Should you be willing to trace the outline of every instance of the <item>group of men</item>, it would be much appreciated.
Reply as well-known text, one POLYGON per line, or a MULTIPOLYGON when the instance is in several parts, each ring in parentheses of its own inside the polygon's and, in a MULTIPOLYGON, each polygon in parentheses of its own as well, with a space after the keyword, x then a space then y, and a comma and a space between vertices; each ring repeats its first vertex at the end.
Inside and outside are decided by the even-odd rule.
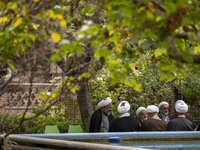
POLYGON ((152 105, 147 106, 147 108, 143 107, 139 107, 136 111, 136 116, 139 118, 137 119, 130 115, 130 104, 126 101, 121 101, 118 106, 117 109, 120 114, 120 116, 116 119, 115 120, 111 112, 112 108, 112 99, 108 97, 98 103, 99 109, 95 111, 91 117, 90 121, 90 125, 89 132, 122 132, 145 131, 194 131, 194 130, 196 126, 192 120, 192 118, 187 114, 188 110, 188 105, 182 100, 180 100, 176 101, 175 105, 175 109, 176 113, 170 116, 169 115, 169 105, 166 101, 161 102, 158 106, 152 105))

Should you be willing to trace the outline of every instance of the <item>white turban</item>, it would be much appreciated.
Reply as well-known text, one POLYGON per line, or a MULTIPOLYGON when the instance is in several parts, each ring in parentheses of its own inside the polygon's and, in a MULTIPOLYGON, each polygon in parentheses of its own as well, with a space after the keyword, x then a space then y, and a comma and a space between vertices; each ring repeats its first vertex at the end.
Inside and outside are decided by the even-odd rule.
POLYGON ((146 112, 146 108, 144 107, 139 107, 136 111, 136 115, 138 116, 140 112, 140 111, 145 110, 146 112))
POLYGON ((168 105, 168 106, 170 105, 166 102, 164 101, 160 103, 159 104, 158 106, 159 110, 161 106, 162 107, 164 105, 168 105))
POLYGON ((112 99, 108 97, 108 98, 105 99, 99 102, 98 105, 99 107, 103 107, 109 105, 112 101, 112 99))
POLYGON ((183 102, 176 104, 175 106, 176 112, 181 113, 186 113, 188 110, 188 105, 185 103, 181 103, 183 102))
POLYGON ((175 104, 175 106, 179 103, 186 103, 182 100, 177 100, 175 104))
POLYGON ((152 113, 159 112, 159 110, 157 106, 153 105, 149 105, 146 110, 148 114, 149 113, 152 113))
POLYGON ((121 101, 120 104, 119 104, 117 109, 119 113, 123 114, 124 113, 128 112, 130 109, 130 104, 126 101, 121 101))

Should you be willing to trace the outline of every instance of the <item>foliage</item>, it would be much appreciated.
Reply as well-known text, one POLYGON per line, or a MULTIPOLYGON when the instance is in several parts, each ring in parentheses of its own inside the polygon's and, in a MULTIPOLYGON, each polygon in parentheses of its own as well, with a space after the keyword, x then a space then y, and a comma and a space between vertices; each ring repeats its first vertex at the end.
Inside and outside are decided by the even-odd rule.
MULTIPOLYGON (((138 56, 148 53, 152 53, 151 57, 160 70, 160 80, 169 80, 187 75, 184 65, 179 61, 184 61, 192 65, 195 61, 190 53, 199 54, 199 39, 195 39, 199 21, 199 7, 194 7, 199 4, 196 0, 188 1, 169 2, 165 0, 152 2, 148 0, 139 2, 133 2, 132 0, 111 2, 106 0, 93 2, 85 0, 71 2, 71 0, 65 1, 54 0, 50 3, 44 2, 45 8, 40 10, 43 2, 32 1, 28 3, 25 1, 10 2, 6 3, 1 2, 1 32, 0 36, 1 56, 0 58, 2 65, 7 64, 13 71, 16 67, 16 57, 20 58, 23 53, 29 54, 29 57, 34 55, 31 51, 35 50, 35 53, 40 53, 37 60, 44 66, 48 64, 52 61, 61 61, 66 57, 78 56, 73 59, 80 59, 79 53, 83 53, 87 48, 91 48, 95 49, 95 58, 100 60, 102 65, 106 64, 112 84, 119 82, 128 85, 129 82, 134 83, 129 85, 137 89, 138 85, 131 80, 128 76, 135 65, 135 61, 140 57, 138 56), (177 61, 172 59, 174 57, 170 50, 171 45, 167 45, 167 37, 173 37, 173 42, 176 47, 176 53, 183 59, 177 61), (185 25, 191 30, 186 39, 177 37, 176 34, 185 32, 185 25), (40 47, 45 47, 42 52, 40 47), (77 9, 72 7, 77 5, 77 9), (133 59, 134 61, 128 61, 133 59), (173 65, 173 68, 169 67, 173 65)), ((30 69, 31 65, 27 58, 23 65, 30 69)), ((83 73, 89 73, 87 76, 88 78, 92 72, 85 69, 83 73)), ((70 67, 76 67, 69 64, 68 63, 64 70, 70 67)))
POLYGON ((111 85, 111 79, 107 76, 101 72, 96 76, 97 78, 90 80, 90 90, 93 106, 96 111, 98 102, 108 96, 110 96, 113 100, 113 113, 116 118, 119 114, 117 112, 117 107, 120 101, 127 100, 131 105, 131 115, 135 116, 136 109, 141 106, 147 107, 148 105, 153 104, 158 105, 162 101, 167 101, 171 106, 173 99, 173 88, 177 88, 183 97, 184 100, 186 101, 190 108, 189 110, 191 114, 195 116, 198 111, 199 99, 199 88, 198 84, 200 83, 199 78, 200 80, 200 74, 198 70, 194 71, 192 68, 186 67, 187 71, 189 75, 185 77, 182 77, 180 81, 176 79, 164 81, 160 80, 160 76, 161 72, 158 70, 156 65, 152 65, 149 55, 144 55, 140 57, 142 58, 137 60, 135 68, 132 72, 136 75, 129 76, 139 84, 142 85, 141 91, 136 91, 132 88, 123 84, 119 84, 111 85))
MULTIPOLYGON (((22 126, 13 132, 13 134, 43 134, 45 129, 45 126, 48 125, 57 125, 59 129, 60 133, 67 133, 68 131, 69 125, 79 124, 82 125, 82 123, 80 119, 78 118, 74 119, 69 117, 70 118, 66 118, 61 114, 55 114, 57 115, 52 115, 44 116, 46 115, 41 115, 34 119, 23 122, 22 126)), ((5 124, 3 127, 1 124, 1 128, 0 132, 1 134, 9 132, 12 129, 19 125, 20 122, 22 118, 22 115, 18 114, 11 114, 6 118, 5 123, 5 124)), ((6 116, 6 114, 1 114, 0 118, 2 122, 6 116)), ((30 115, 26 115, 26 117, 30 117, 34 115, 32 114, 30 115)))
POLYGON ((141 106, 146 107, 151 104, 153 104, 157 105, 159 102, 164 101, 169 101, 171 97, 171 92, 172 88, 169 82, 159 81, 159 77, 151 71, 147 70, 143 70, 141 74, 142 74, 138 79, 138 83, 142 84, 143 89, 139 92, 137 92, 132 88, 128 86, 123 84, 119 84, 111 85, 110 82, 110 78, 106 78, 106 77, 99 79, 94 79, 90 81, 90 89, 91 97, 95 111, 97 109, 97 105, 99 101, 100 101, 106 97, 111 97, 113 100, 113 110, 112 112, 116 118, 119 115, 117 111, 117 107, 120 102, 120 101, 125 100, 129 102, 131 106, 131 115, 136 116, 136 112, 137 108, 141 106))
MULTIPOLYGON (((63 81, 56 90, 48 95, 48 91, 42 91, 40 95, 43 99, 47 99, 51 102, 62 97, 62 93, 74 94, 81 89, 78 84, 83 79, 95 78, 96 72, 103 67, 103 73, 107 78, 99 86, 95 85, 90 90, 95 93, 92 97, 94 104, 97 99, 102 99, 109 95, 112 98, 116 98, 116 103, 120 100, 129 99, 132 103, 140 102, 132 106, 135 107, 152 103, 156 103, 161 100, 169 99, 170 86, 167 81, 180 80, 176 82, 187 82, 186 78, 191 75, 199 73, 200 55, 199 25, 200 21, 200 12, 199 1, 195 0, 180 0, 176 1, 162 0, 156 0, 152 1, 148 0, 137 1, 129 0, 124 1, 118 0, 113 1, 107 0, 45 0, 47 1, 37 0, 28 1, 24 0, 16 1, 0 1, 0 72, 8 66, 17 77, 19 72, 28 74, 35 71, 41 71, 49 72, 49 67, 51 63, 56 63, 68 77, 67 82, 63 81), (96 86, 100 91, 92 89, 96 86)), ((182 87, 178 87, 188 97, 190 97, 187 90, 187 83, 182 87)), ((6 91, 4 84, 1 87, 0 94, 6 91)), ((91 109, 84 108, 83 113, 91 109)), ((192 86, 200 83, 196 83, 191 82, 192 86)), ((83 100, 87 102, 87 98, 83 100)))

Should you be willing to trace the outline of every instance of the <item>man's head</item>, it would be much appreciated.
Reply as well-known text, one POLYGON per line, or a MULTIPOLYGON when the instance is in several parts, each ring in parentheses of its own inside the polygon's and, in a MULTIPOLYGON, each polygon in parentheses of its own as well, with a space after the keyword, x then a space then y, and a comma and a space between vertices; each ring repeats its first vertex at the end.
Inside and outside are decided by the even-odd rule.
POLYGON ((143 121, 146 120, 147 120, 147 115, 146 108, 144 107, 140 107, 136 110, 136 114, 139 119, 143 121))
POLYGON ((177 104, 180 103, 186 103, 182 100, 177 100, 175 103, 175 108, 177 104))
POLYGON ((164 102, 159 103, 158 108, 159 108, 159 112, 163 114, 164 116, 168 116, 169 112, 169 104, 167 102, 163 101, 164 102))
POLYGON ((120 104, 119 104, 117 109, 120 114, 129 113, 130 115, 130 104, 126 101, 121 101, 120 104))
POLYGON ((188 105, 184 102, 185 103, 182 102, 180 103, 179 103, 175 105, 175 109, 178 115, 185 115, 185 114, 188 110, 188 105))
POLYGON ((108 97, 108 98, 105 99, 99 102, 98 105, 103 112, 107 114, 109 114, 112 109, 112 99, 108 97))
POLYGON ((158 114, 159 110, 157 106, 153 105, 149 105, 146 110, 148 115, 149 115, 149 118, 153 118, 154 116, 158 116, 158 114))

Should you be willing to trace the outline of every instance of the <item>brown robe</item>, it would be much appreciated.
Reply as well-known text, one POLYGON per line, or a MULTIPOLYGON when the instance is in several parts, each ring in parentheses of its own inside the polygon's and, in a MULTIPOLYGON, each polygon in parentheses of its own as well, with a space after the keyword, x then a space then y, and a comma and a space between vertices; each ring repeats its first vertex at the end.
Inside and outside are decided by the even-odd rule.
POLYGON ((166 122, 162 121, 164 120, 152 119, 148 119, 150 120, 145 120, 142 125, 141 128, 142 131, 167 131, 167 126, 166 122))

